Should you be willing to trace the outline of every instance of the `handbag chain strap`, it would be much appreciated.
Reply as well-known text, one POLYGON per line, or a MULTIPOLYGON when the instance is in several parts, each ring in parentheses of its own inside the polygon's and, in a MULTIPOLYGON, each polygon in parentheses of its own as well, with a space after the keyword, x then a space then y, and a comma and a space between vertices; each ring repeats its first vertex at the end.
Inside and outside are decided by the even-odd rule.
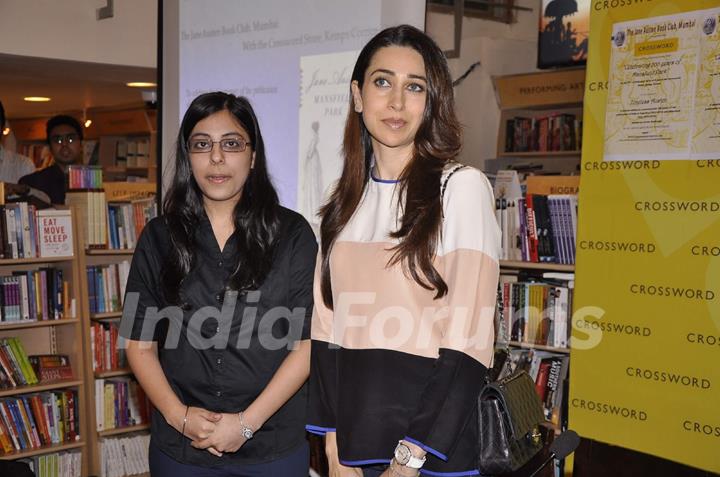
POLYGON ((441 215, 444 219, 444 211, 442 206, 444 198, 444 194, 448 183, 450 178, 458 171, 466 167, 464 164, 457 163, 451 160, 450 162, 455 164, 452 170, 448 172, 443 181, 441 187, 440 197, 441 211, 441 215))
MULTIPOLYGON (((495 344, 503 345, 501 349, 506 353, 506 360, 503 364, 503 369, 511 364, 509 362, 511 354, 509 343, 509 339, 510 337, 506 328, 504 311, 503 292, 502 287, 498 286, 496 302, 496 315, 498 318, 498 331, 495 338, 495 344), (503 340, 498 343, 498 339, 500 336, 503 340)), ((485 379, 487 385, 491 382, 489 374, 486 374, 485 379)), ((499 371, 498 376, 502 375, 502 371, 499 371)))

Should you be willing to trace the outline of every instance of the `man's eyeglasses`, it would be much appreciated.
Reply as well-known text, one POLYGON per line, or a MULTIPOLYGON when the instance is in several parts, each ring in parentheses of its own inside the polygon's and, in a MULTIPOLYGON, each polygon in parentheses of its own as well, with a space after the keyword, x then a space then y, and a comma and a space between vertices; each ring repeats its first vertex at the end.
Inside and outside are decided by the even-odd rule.
POLYGON ((59 145, 65 143, 72 144, 80 140, 78 133, 70 133, 63 135, 54 135, 50 137, 50 142, 59 145))
POLYGON ((208 138, 193 138, 188 141, 188 148, 191 153, 208 153, 212 151, 214 144, 218 143, 223 152, 230 153, 237 153, 245 151, 245 150, 250 143, 241 137, 231 137, 227 138, 224 138, 218 141, 213 141, 208 138))

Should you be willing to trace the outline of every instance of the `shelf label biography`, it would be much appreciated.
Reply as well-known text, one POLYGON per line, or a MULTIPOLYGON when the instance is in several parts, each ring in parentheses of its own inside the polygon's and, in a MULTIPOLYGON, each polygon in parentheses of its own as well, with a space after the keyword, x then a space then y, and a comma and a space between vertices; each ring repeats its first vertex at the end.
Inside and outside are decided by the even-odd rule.
POLYGON ((720 8, 615 23, 610 43, 610 75, 606 109, 604 161, 633 160, 667 160, 712 159, 720 156, 720 30, 718 26, 720 8))

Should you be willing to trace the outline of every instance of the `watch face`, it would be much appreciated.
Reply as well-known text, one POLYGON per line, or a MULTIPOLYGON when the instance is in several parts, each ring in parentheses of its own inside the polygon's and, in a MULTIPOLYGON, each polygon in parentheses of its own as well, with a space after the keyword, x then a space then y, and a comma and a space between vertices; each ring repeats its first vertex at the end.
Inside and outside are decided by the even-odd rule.
POLYGON ((403 444, 398 444, 395 450, 394 456, 397 463, 404 466, 409 462, 412 455, 409 447, 403 444))

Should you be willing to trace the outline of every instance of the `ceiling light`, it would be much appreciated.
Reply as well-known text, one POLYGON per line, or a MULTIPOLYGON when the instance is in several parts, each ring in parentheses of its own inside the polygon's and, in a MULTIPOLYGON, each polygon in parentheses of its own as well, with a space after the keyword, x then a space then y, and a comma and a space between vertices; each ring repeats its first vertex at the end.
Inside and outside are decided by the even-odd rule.
POLYGON ((52 99, 50 97, 34 96, 29 96, 22 98, 26 101, 31 102, 48 102, 52 99))
POLYGON ((129 82, 125 85, 129 87, 144 88, 152 88, 157 86, 157 84, 152 82, 129 82))
POLYGON ((5 127, 2 131, 2 135, 6 136, 10 133, 10 129, 9 127, 5 127))
POLYGON ((86 119, 84 122, 84 127, 87 128, 92 124, 92 120, 90 119, 86 119))

